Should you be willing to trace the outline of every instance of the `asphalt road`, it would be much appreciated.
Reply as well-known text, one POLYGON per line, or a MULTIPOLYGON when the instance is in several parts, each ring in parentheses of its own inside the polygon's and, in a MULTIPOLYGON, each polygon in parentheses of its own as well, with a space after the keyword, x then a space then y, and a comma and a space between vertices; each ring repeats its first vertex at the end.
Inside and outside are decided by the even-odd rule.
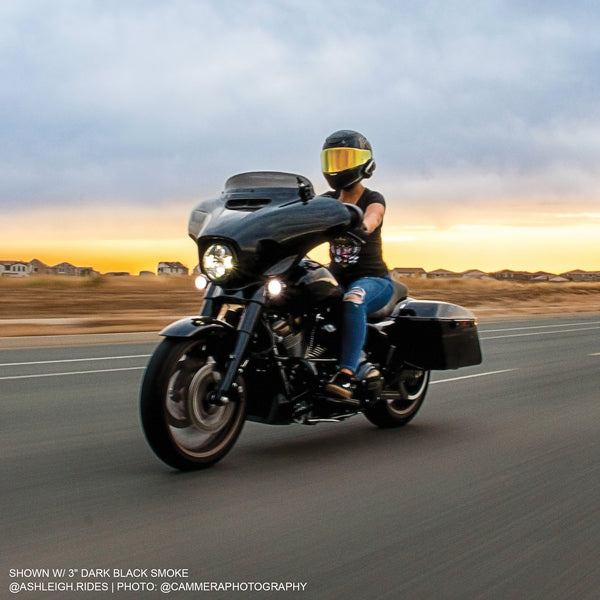
POLYGON ((298 597, 312 600, 437 599, 597 600, 600 596, 600 313, 594 316, 482 324, 480 328, 485 361, 479 367, 436 373, 425 405, 410 426, 394 431, 377 430, 361 416, 339 425, 269 427, 247 423, 236 447, 220 464, 207 471, 183 474, 167 469, 147 448, 139 425, 137 401, 139 384, 152 344, 142 343, 51 348, 0 350, 1 484, 0 598, 161 598, 160 584, 173 582, 171 597, 253 598, 298 597), (286 583, 302 590, 276 591, 286 583), (11 583, 20 586, 12 596, 8 591, 11 583), (158 574, 151 569, 179 569, 158 574))

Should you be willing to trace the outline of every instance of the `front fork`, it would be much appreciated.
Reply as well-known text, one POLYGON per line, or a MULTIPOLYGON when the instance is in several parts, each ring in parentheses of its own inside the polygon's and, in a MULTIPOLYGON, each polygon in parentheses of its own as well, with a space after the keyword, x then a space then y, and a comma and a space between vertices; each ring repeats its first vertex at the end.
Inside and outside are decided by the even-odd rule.
MULTIPOLYGON (((238 326, 235 345, 229 357, 227 367, 217 389, 211 392, 208 397, 209 403, 217 405, 223 405, 232 401, 230 394, 235 385, 234 383, 252 335, 259 319, 265 302, 266 294, 265 286, 260 286, 248 300, 241 320, 238 326)), ((216 287, 207 289, 204 305, 201 312, 202 316, 214 316, 216 295, 222 290, 216 287)))

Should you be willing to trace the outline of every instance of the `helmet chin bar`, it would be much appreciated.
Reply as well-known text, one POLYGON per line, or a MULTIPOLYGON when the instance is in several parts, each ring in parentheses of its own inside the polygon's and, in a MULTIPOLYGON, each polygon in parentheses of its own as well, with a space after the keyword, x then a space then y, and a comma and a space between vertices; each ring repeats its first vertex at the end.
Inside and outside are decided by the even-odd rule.
POLYGON ((360 180, 358 180, 353 183, 342 188, 342 190, 346 191, 350 191, 356 184, 360 182, 360 180))
POLYGON ((375 162, 371 159, 363 165, 337 173, 323 173, 324 176, 331 188, 337 191, 344 190, 349 190, 357 183, 364 179, 370 178, 375 170, 375 162))

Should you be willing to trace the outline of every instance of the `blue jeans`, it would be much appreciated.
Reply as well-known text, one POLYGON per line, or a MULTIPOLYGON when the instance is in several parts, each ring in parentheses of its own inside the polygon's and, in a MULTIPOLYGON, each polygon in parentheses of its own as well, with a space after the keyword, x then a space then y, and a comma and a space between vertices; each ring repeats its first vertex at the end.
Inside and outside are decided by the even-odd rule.
POLYGON ((347 286, 343 301, 342 318, 342 345, 340 363, 340 369, 347 369, 356 372, 362 349, 365 342, 367 329, 367 315, 380 309, 389 301, 392 296, 394 289, 391 277, 365 277, 357 280, 347 286))

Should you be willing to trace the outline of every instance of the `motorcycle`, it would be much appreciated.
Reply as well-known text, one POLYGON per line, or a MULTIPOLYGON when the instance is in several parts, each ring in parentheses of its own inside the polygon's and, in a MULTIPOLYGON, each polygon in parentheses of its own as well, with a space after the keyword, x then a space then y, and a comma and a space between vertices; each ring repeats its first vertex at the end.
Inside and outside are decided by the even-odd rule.
POLYGON ((336 371, 340 350, 342 289, 326 267, 306 257, 312 249, 343 234, 361 242, 361 209, 329 197, 316 195, 309 180, 300 175, 276 172, 251 172, 230 176, 220 197, 199 202, 189 218, 189 234, 197 245, 201 272, 196 284, 205 288, 200 314, 178 320, 161 331, 163 338, 150 359, 144 375, 140 395, 141 423, 148 443, 157 456, 172 467, 182 470, 203 469, 222 459, 235 444, 246 420, 274 424, 341 422, 360 413, 380 429, 403 426, 415 417, 425 398, 432 370, 455 369, 482 362, 476 319, 469 310, 454 304, 409 298, 406 286, 394 280, 394 294, 386 306, 368 317, 368 331, 350 400, 329 396, 323 387, 336 371))

